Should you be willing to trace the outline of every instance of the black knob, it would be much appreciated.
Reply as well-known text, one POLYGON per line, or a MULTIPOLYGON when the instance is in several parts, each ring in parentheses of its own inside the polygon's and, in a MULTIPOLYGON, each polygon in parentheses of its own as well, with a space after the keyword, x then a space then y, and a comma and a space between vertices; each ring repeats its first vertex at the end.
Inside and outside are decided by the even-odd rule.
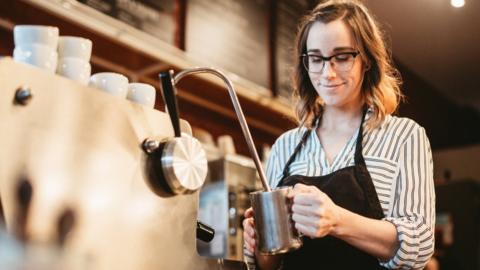
POLYGON ((200 240, 208 243, 209 242, 213 239, 215 234, 215 230, 207 225, 204 224, 198 221, 197 220, 196 237, 196 238, 200 240))
POLYGON ((21 87, 17 89, 15 93, 15 98, 14 100, 15 104, 26 105, 27 105, 30 100, 31 100, 32 96, 31 90, 27 87, 21 87))

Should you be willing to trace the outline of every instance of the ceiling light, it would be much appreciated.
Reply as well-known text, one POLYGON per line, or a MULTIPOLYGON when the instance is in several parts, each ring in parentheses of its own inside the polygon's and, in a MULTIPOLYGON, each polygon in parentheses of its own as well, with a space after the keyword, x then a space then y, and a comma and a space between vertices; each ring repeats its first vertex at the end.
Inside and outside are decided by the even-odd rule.
POLYGON ((464 0, 451 0, 451 5, 454 7, 459 8, 464 6, 465 2, 464 0))

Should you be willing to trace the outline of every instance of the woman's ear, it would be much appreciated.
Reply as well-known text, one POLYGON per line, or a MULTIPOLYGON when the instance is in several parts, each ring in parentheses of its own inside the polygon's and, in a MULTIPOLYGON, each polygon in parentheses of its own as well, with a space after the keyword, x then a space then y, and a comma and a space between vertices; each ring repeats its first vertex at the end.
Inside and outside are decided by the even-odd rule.
POLYGON ((370 71, 371 65, 370 63, 369 63, 365 63, 364 66, 364 72, 368 71, 369 69, 370 71))

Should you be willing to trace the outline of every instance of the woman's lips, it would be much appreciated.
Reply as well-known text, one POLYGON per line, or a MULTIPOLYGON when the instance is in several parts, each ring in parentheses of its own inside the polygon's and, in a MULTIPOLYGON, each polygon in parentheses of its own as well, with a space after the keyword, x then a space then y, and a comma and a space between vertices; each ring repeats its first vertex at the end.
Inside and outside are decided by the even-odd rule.
POLYGON ((335 88, 340 86, 344 84, 345 83, 331 84, 321 84, 320 82, 320 86, 327 88, 335 88))

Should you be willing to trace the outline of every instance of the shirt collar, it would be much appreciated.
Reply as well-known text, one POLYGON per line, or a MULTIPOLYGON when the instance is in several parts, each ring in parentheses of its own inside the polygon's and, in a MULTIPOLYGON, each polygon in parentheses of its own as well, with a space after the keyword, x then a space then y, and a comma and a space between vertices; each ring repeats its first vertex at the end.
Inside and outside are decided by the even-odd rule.
MULTIPOLYGON (((365 116, 364 123, 372 116, 373 111, 373 107, 368 107, 367 111, 365 116)), ((320 123, 320 118, 322 117, 317 117, 317 119, 316 119, 314 124, 314 128, 318 128, 318 126, 320 123)))

